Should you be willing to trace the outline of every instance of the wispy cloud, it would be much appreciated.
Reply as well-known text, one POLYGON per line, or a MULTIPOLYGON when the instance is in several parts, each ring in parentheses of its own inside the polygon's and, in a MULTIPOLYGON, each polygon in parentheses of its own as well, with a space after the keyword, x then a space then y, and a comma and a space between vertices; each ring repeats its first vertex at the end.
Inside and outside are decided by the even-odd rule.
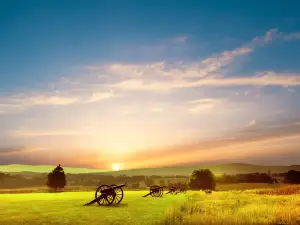
POLYGON ((19 112, 25 109, 36 106, 48 106, 52 105, 61 106, 65 106, 73 104, 91 103, 105 100, 114 97, 114 93, 108 91, 106 92, 93 92, 87 89, 82 92, 78 92, 71 90, 66 91, 63 93, 40 92, 32 93, 19 93, 8 96, 0 96, 0 113, 4 114, 7 113, 19 112))
POLYGON ((192 113, 198 113, 211 112, 211 110, 213 110, 220 104, 225 100, 221 99, 216 99, 206 98, 204 99, 200 99, 188 101, 188 104, 193 106, 189 106, 188 108, 188 111, 192 113))
MULTIPOLYGON (((168 82, 166 81, 154 81, 152 82, 141 79, 132 79, 128 80, 115 84, 110 85, 111 88, 114 88, 126 90, 133 90, 156 91, 168 91, 174 89, 190 88, 194 87, 209 86, 246 86, 300 86, 300 74, 279 73, 269 72, 265 72, 263 76, 241 77, 211 77, 205 78, 195 81, 191 81, 180 79, 172 80, 168 82)), ((184 71, 183 74, 184 77, 184 71)))
MULTIPOLYGON (((243 76, 229 77, 225 76, 223 69, 230 65, 236 58, 247 55, 254 51, 257 46, 267 44, 278 39, 286 41, 293 39, 299 39, 299 33, 284 34, 276 29, 271 29, 264 35, 260 37, 256 37, 238 48, 231 50, 222 52, 206 58, 200 61, 186 62, 161 62, 137 64, 114 63, 110 64, 104 64, 85 67, 86 73, 75 77, 65 77, 54 83, 48 86, 48 90, 38 91, 31 93, 18 93, 7 96, 0 96, 0 114, 17 111, 35 106, 44 106, 51 105, 64 106, 75 104, 92 103, 109 99, 121 94, 125 91, 144 91, 161 92, 206 86, 215 87, 240 86, 300 86, 300 74, 294 73, 280 73, 269 71, 265 71, 253 74, 253 76, 243 76)), ((183 35, 172 38, 172 41, 183 43, 187 41, 188 37, 183 35)), ((199 108, 208 107, 213 107, 212 103, 206 105, 199 108)))
POLYGON ((35 148, 4 148, 0 149, 0 156, 6 156, 20 154, 28 153, 37 151, 46 150, 46 148, 43 148, 37 147, 35 148))
POLYGON ((85 101, 85 103, 89 103, 101 101, 107 99, 111 98, 115 95, 111 92, 106 93, 100 92, 95 92, 97 93, 93 93, 91 97, 85 101))

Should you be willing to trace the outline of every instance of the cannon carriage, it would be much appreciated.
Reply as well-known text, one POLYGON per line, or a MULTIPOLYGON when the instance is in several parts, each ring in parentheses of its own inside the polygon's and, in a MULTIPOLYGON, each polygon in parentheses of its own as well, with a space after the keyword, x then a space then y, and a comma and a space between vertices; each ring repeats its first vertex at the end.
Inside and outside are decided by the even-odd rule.
POLYGON ((118 204, 123 200, 124 194, 123 190, 122 188, 126 185, 124 184, 118 185, 114 184, 110 185, 105 184, 98 187, 95 193, 95 199, 83 205, 86 206, 91 205, 95 203, 95 202, 99 203, 97 204, 103 206, 105 205, 107 206, 113 204, 118 204))
POLYGON ((163 193, 163 188, 165 187, 161 186, 153 185, 155 186, 151 186, 149 190, 149 193, 146 195, 141 197, 146 197, 150 195, 153 197, 162 197, 163 193))

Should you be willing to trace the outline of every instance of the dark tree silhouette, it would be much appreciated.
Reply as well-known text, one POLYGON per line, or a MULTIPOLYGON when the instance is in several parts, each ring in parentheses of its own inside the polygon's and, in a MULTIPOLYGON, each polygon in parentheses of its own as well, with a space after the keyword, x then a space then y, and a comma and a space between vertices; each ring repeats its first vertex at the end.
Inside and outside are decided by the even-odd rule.
POLYGON ((203 169, 205 170, 194 170, 189 180, 189 185, 191 189, 196 190, 215 190, 216 183, 214 174, 209 170, 207 169, 203 169))
POLYGON ((287 172, 284 178, 284 183, 296 184, 300 184, 300 171, 291 170, 287 172))
POLYGON ((57 190, 59 189, 63 189, 66 185, 66 177, 63 169, 59 164, 53 171, 48 174, 47 186, 53 189, 57 190))

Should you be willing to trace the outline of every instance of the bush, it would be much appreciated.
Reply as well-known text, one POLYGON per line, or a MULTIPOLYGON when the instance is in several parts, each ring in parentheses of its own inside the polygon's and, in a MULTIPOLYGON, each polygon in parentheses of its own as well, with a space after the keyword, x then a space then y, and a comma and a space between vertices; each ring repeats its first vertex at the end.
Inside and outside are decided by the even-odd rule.
POLYGON ((213 173, 209 170, 208 169, 204 169, 204 170, 194 170, 189 180, 189 185, 191 189, 196 190, 215 190, 216 184, 215 177, 213 173))
POLYGON ((46 185, 51 188, 56 189, 63 189, 66 185, 66 177, 62 167, 61 168, 59 164, 53 171, 48 174, 48 177, 46 185))

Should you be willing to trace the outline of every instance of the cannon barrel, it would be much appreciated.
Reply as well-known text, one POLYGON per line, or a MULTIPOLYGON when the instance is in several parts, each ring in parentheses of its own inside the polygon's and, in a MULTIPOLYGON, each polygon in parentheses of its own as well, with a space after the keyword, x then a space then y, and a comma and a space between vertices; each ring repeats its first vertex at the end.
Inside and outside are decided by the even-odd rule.
POLYGON ((119 196, 116 203, 117 204, 121 202, 123 198, 123 192, 122 187, 126 186, 127 185, 123 184, 120 185, 111 185, 113 186, 107 185, 100 185, 96 191, 95 199, 83 205, 86 206, 90 205, 96 202, 100 205, 104 205, 104 204, 108 205, 112 204, 115 200, 116 195, 118 195, 119 196), (99 203, 102 199, 106 199, 106 203, 99 203), (99 197, 98 195, 97 197, 97 192, 100 188, 100 190, 98 193, 100 192, 101 193, 99 197), (113 197, 109 199, 108 200, 108 196, 113 197), (106 189, 101 189, 103 187, 106 189), (120 189, 119 191, 117 190, 115 189, 120 189), (117 194, 118 192, 120 194, 117 194), (117 193, 115 192, 117 191, 117 193), (121 194, 121 198, 120 196, 121 194))
POLYGON ((100 191, 102 195, 103 194, 104 194, 111 191, 113 189, 121 188, 125 186, 125 184, 121 184, 121 185, 112 186, 112 188, 108 188, 100 191))

